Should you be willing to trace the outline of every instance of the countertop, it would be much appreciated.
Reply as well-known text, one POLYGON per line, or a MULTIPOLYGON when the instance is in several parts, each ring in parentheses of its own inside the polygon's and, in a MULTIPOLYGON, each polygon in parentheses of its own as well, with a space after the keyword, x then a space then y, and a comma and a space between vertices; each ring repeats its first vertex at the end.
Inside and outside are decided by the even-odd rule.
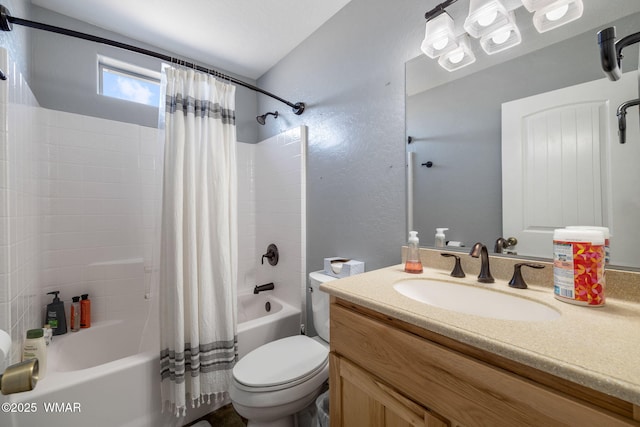
POLYGON ((497 279, 493 284, 478 284, 475 276, 458 279, 450 277, 447 271, 426 268, 422 274, 405 273, 403 264, 324 283, 319 288, 329 294, 425 329, 521 363, 635 404, 640 406, 640 303, 607 297, 605 307, 587 307, 570 304, 554 299, 552 287, 532 286, 523 290, 509 288, 506 281, 497 279), (561 316, 555 320, 537 321, 500 320, 464 314, 427 305, 404 296, 394 290, 393 285, 396 281, 421 278, 433 278, 493 289, 543 303, 560 311, 561 316))

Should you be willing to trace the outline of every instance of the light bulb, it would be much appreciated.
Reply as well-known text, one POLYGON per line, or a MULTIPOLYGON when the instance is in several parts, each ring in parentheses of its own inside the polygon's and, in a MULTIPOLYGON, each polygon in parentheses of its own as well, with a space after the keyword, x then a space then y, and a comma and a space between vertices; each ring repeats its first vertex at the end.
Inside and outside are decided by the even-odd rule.
POLYGON ((511 30, 506 30, 499 32, 492 37, 493 42, 496 44, 501 44, 505 42, 509 39, 511 32, 511 30))
POLYGON ((561 6, 550 11, 545 14, 546 18, 550 21, 556 21, 560 19, 565 16, 569 8, 569 4, 564 4, 566 5, 561 6))
POLYGON ((442 38, 435 41, 434 40, 433 47, 436 50, 441 50, 446 47, 449 41, 449 38, 446 36, 442 38))
POLYGON ((463 59, 465 55, 463 49, 459 48, 448 56, 449 61, 454 64, 456 64, 460 63, 463 59))
POLYGON ((494 22, 497 16, 497 10, 492 10, 491 12, 483 14, 479 16, 477 21, 479 25, 483 27, 487 27, 488 26, 494 22))

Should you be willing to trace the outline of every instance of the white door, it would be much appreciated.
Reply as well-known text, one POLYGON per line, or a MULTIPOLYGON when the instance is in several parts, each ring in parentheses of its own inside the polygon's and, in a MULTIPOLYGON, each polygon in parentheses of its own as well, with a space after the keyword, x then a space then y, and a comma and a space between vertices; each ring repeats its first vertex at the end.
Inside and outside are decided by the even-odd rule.
POLYGON ((627 119, 627 144, 619 145, 616 109, 621 103, 638 97, 638 72, 625 73, 620 81, 612 82, 606 78, 502 104, 503 235, 518 238, 517 252, 522 255, 548 257, 552 255, 552 235, 554 229, 570 225, 596 225, 609 227, 612 232, 612 257, 615 264, 624 265, 623 252, 624 236, 615 234, 617 224, 627 233, 627 227, 622 228, 613 212, 622 211, 630 199, 638 199, 638 190, 632 187, 640 181, 639 169, 632 163, 640 161, 640 143, 637 112, 630 109, 627 119))

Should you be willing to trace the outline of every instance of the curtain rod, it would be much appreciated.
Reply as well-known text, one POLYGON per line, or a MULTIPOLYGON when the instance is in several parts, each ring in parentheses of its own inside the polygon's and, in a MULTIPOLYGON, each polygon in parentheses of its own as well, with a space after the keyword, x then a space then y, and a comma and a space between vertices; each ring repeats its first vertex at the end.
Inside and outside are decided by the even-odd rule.
MULTIPOLYGON (((302 114, 305 109, 305 102, 292 103, 278 96, 260 88, 217 71, 217 70, 208 69, 195 64, 153 51, 108 39, 59 27, 32 21, 11 16, 10 12, 4 5, 0 5, 0 29, 4 31, 12 31, 14 24, 42 30, 86 40, 111 46, 156 58, 170 63, 174 63, 219 77, 223 79, 273 98, 291 107, 296 116, 302 114)), ((4 80, 1 76, 5 73, 0 72, 0 79, 4 80)))

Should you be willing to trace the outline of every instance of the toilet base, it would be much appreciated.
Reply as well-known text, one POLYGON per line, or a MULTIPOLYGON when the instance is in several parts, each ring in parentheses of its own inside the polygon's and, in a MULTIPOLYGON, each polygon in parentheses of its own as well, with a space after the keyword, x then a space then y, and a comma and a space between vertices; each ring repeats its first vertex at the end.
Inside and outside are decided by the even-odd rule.
POLYGON ((313 403, 322 390, 319 386, 318 388, 311 393, 301 397, 294 401, 287 404, 274 407, 263 407, 261 408, 247 407, 232 401, 234 407, 236 412, 248 420, 248 427, 295 427, 295 414, 304 409, 308 406, 313 403))

